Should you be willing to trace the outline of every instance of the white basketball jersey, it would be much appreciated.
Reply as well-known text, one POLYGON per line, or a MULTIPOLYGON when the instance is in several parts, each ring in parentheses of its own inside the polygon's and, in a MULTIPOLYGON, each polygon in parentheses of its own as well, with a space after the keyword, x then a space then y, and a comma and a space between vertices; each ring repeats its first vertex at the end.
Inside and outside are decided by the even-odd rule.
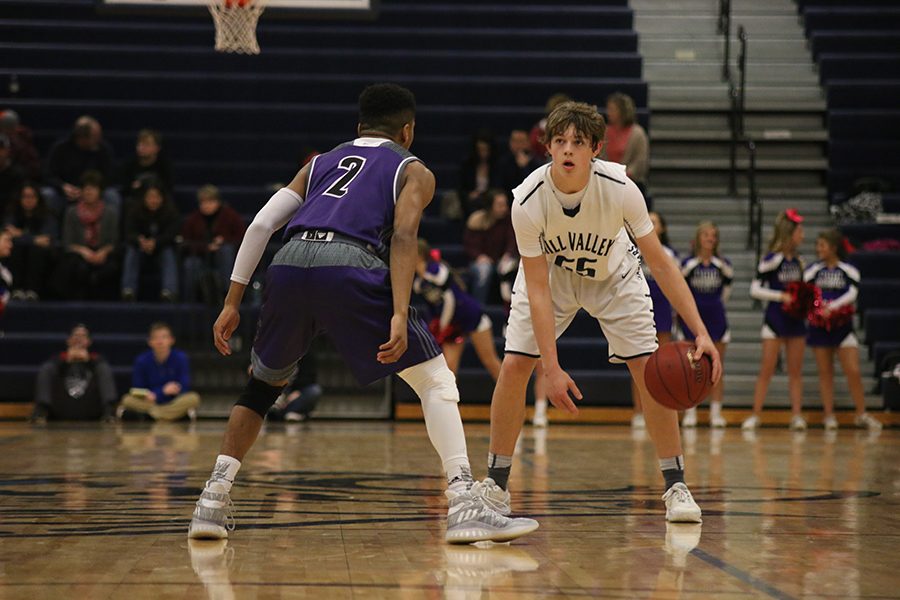
POLYGON ((544 165, 533 172, 513 192, 512 218, 521 255, 527 257, 546 255, 552 273, 554 265, 590 279, 604 280, 617 271, 627 256, 639 257, 639 252, 630 239, 628 228, 638 238, 653 230, 643 199, 635 185, 627 179, 625 165, 595 159, 592 164, 592 173, 586 190, 579 205, 571 209, 564 208, 557 197, 550 179, 550 165, 544 165), (626 197, 626 189, 635 188, 626 197), (628 218, 636 219, 638 223, 630 223, 628 218))

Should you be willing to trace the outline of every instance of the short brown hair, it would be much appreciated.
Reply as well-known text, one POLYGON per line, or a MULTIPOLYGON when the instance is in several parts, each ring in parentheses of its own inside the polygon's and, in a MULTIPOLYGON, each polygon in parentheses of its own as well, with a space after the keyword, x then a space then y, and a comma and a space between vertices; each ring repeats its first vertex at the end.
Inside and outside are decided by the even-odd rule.
POLYGON ((546 129, 541 142, 548 145, 553 137, 564 134, 570 126, 574 126, 575 131, 591 139, 592 148, 604 140, 606 128, 606 122, 595 105, 579 102, 570 101, 558 105, 547 118, 546 129))
POLYGON ((158 146, 162 147, 162 136, 160 132, 156 130, 146 128, 140 130, 137 135, 137 140, 140 141, 149 140, 154 142, 158 146))
POLYGON ((154 322, 150 325, 148 335, 151 336, 155 332, 159 330, 164 330, 168 331, 170 335, 174 335, 171 326, 166 323, 161 321, 156 321, 158 322, 154 322))
POLYGON ((821 239, 834 248, 838 258, 842 260, 846 259, 847 250, 844 241, 845 239, 843 234, 838 229, 832 228, 820 232, 817 237, 821 239))
POLYGON ((220 191, 218 187, 212 184, 206 184, 198 189, 197 194, 198 200, 207 197, 213 198, 216 200, 221 201, 221 195, 220 191))

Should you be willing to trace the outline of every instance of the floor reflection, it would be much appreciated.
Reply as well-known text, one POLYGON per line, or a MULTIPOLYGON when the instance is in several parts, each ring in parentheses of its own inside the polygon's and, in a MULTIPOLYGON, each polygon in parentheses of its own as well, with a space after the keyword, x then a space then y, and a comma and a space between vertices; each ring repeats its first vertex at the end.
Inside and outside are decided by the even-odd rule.
POLYGON ((451 600, 477 600, 487 596, 493 586, 501 587, 512 590, 516 586, 515 574, 536 571, 541 564, 523 547, 486 542, 467 546, 444 546, 444 564, 442 569, 435 573, 435 579, 444 586, 444 598, 451 600))
POLYGON ((211 600, 234 600, 235 594, 231 584, 229 573, 229 567, 234 558, 234 550, 228 547, 228 540, 191 540, 187 542, 192 568, 204 586, 207 598, 211 600))

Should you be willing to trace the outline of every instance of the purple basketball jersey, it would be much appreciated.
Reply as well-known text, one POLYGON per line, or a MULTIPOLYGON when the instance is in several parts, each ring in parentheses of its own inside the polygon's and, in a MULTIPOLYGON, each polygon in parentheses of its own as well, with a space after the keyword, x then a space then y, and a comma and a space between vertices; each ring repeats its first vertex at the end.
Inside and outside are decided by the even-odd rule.
POLYGON ((326 230, 336 232, 370 244, 379 251, 384 250, 392 232, 395 206, 403 169, 412 161, 419 160, 404 148, 387 139, 366 137, 342 144, 331 151, 315 157, 311 163, 304 202, 286 228, 285 239, 289 239, 298 232, 305 230, 326 230))

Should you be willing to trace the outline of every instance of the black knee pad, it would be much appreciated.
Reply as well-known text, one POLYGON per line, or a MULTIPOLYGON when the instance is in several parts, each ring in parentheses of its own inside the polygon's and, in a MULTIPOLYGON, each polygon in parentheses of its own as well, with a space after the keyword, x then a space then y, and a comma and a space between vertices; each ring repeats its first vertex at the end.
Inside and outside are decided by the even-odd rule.
POLYGON ((264 419, 269 409, 275 402, 281 393, 283 387, 278 387, 270 385, 258 379, 251 377, 245 387, 236 403, 236 406, 243 406, 252 410, 258 414, 264 419))

